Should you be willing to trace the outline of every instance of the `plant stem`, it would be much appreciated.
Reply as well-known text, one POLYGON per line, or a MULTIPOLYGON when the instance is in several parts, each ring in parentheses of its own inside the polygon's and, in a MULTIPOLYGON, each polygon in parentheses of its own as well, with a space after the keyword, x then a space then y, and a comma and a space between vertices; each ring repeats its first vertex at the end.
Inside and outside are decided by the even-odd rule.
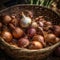
POLYGON ((53 0, 51 0, 48 6, 48 9, 50 7, 53 2, 53 0))
POLYGON ((39 1, 41 0, 38 0, 36 3, 36 5, 39 5, 39 1))
POLYGON ((46 8, 49 4, 49 0, 47 0, 46 2, 46 6, 45 4, 46 8))
POLYGON ((33 0, 31 0, 31 6, 33 4, 33 0))
POLYGON ((44 4, 45 0, 40 0, 41 3, 40 6, 44 6, 44 4))

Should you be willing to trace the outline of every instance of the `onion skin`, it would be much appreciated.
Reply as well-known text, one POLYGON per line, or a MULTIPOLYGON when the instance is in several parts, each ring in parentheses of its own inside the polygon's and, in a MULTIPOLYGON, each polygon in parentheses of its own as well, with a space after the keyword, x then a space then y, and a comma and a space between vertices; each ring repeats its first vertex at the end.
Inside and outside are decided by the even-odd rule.
POLYGON ((43 22, 39 22, 39 26, 42 27, 44 26, 44 23, 43 22))
POLYGON ((32 40, 34 41, 38 41, 44 45, 45 47, 46 45, 46 44, 44 40, 44 37, 40 35, 35 35, 37 36, 34 36, 32 40))
POLYGON ((60 37, 60 26, 57 26, 57 25, 53 27, 54 31, 54 34, 58 37, 60 37))
POLYGON ((28 46, 29 44, 29 40, 25 38, 22 38, 18 40, 18 46, 22 48, 24 48, 28 46))
POLYGON ((56 43, 60 41, 60 38, 56 37, 56 43))
POLYGON ((36 22, 32 22, 31 27, 36 28, 38 27, 38 24, 36 22))
POLYGON ((32 41, 30 44, 29 49, 39 49, 43 48, 43 45, 38 41, 32 41))
POLYGON ((18 26, 18 19, 14 16, 12 16, 12 21, 11 22, 14 26, 18 26))
POLYGON ((45 41, 49 43, 54 43, 52 44, 56 43, 56 36, 53 34, 47 34, 46 38, 45 36, 45 41))
POLYGON ((22 36, 24 33, 22 29, 18 27, 16 27, 12 24, 9 24, 10 27, 12 31, 12 34, 14 38, 18 38, 22 37, 22 36))
POLYGON ((52 24, 52 23, 48 21, 49 22, 45 22, 44 25, 47 26, 51 26, 52 24))
POLYGON ((31 11, 27 11, 29 17, 32 18, 33 18, 33 13, 31 11))
POLYGON ((22 37, 23 33, 24 34, 23 30, 17 27, 12 33, 14 37, 14 38, 18 38, 22 37))
POLYGON ((22 18, 20 22, 20 26, 23 28, 25 28, 29 27, 32 21, 30 17, 25 16, 23 12, 22 13, 22 18))
POLYGON ((30 28, 28 31, 28 35, 29 37, 33 37, 36 33, 36 29, 34 28, 30 28))
POLYGON ((11 17, 8 15, 6 15, 1 18, 3 18, 3 22, 6 23, 12 22, 10 21, 12 20, 11 17))
POLYGON ((13 38, 12 34, 11 33, 7 31, 3 31, 2 34, 1 34, 3 39, 7 42, 11 42, 13 38))

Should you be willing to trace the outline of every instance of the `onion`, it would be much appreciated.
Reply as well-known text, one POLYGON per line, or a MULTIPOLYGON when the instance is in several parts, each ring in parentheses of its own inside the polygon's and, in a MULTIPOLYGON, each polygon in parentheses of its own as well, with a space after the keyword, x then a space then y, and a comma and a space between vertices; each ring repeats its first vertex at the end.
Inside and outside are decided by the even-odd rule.
POLYGON ((3 31, 1 34, 2 37, 5 41, 10 42, 11 42, 13 38, 11 33, 7 31, 3 31))
POLYGON ((13 14, 11 23, 15 26, 19 25, 18 24, 18 21, 16 17, 15 17, 13 14))
POLYGON ((43 22, 40 22, 39 20, 39 26, 42 27, 44 26, 43 22))
POLYGON ((43 48, 43 45, 38 41, 32 41, 29 46, 29 49, 39 49, 43 48))
POLYGON ((22 38, 18 40, 18 46, 24 48, 28 46, 29 44, 29 40, 25 38, 22 38))
POLYGON ((32 12, 27 10, 28 11, 26 11, 29 17, 32 18, 33 18, 33 13, 32 12))
POLYGON ((44 40, 44 37, 40 35, 35 35, 37 36, 34 36, 32 40, 34 41, 38 41, 44 45, 45 47, 46 45, 46 44, 44 40))
POLYGON ((4 23, 8 23, 11 22, 12 19, 11 18, 9 15, 4 15, 6 16, 2 16, 3 20, 4 23))
POLYGON ((59 42, 60 40, 60 38, 56 37, 56 42, 59 42))
POLYGON ((33 37, 36 33, 36 29, 35 28, 32 28, 28 29, 28 35, 29 37, 33 37))
POLYGON ((23 17, 20 22, 21 27, 26 28, 30 26, 28 25, 30 25, 32 20, 31 19, 31 18, 25 16, 23 12, 22 11, 22 15, 23 17))
POLYGON ((47 26, 51 26, 52 24, 52 23, 48 21, 49 22, 45 22, 44 25, 47 26))
POLYGON ((18 27, 15 27, 11 24, 9 24, 12 30, 12 35, 13 33, 14 38, 20 38, 24 33, 22 29, 18 27))
POLYGON ((38 24, 36 22, 32 22, 31 27, 36 28, 38 27, 38 24))
POLYGON ((37 32, 38 30, 37 34, 44 36, 44 32, 42 27, 38 27, 37 32))
POLYGON ((45 36, 45 41, 49 43, 54 43, 52 44, 56 43, 56 36, 53 34, 47 34, 46 38, 45 36))
POLYGON ((54 32, 55 35, 59 37, 60 37, 60 26, 55 25, 53 28, 54 32))

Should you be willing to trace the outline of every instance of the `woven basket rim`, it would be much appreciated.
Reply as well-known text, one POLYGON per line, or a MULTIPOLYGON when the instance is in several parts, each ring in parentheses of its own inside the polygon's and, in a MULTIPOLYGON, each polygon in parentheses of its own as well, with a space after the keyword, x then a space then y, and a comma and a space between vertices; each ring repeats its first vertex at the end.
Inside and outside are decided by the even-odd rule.
POLYGON ((21 6, 32 6, 45 8, 54 12, 60 16, 60 14, 56 11, 52 9, 45 6, 42 6, 34 4, 33 5, 29 4, 16 4, 18 5, 14 5, 7 8, 5 8, 1 10, 0 9, 0 13, 10 8, 21 6))
POLYGON ((28 53, 37 52, 35 53, 39 52, 43 53, 44 52, 50 51, 52 48, 52 50, 56 47, 60 45, 60 42, 58 42, 55 44, 51 46, 40 49, 34 50, 27 49, 25 48, 21 48, 17 46, 13 45, 12 45, 8 43, 2 38, 0 36, 0 42, 1 42, 6 46, 11 49, 18 50, 20 50, 22 52, 30 52, 28 53))

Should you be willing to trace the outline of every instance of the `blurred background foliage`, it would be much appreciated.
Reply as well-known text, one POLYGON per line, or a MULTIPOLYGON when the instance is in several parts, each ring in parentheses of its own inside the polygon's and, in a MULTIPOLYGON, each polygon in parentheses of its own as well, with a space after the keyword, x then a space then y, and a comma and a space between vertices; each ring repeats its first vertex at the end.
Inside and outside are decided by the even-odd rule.
POLYGON ((53 6, 54 7, 58 6, 56 7, 60 8, 60 0, 0 0, 0 6, 5 7, 3 6, 7 7, 18 4, 29 4, 33 5, 33 4, 37 5, 44 6, 49 8, 53 6))
POLYGON ((57 8, 59 12, 60 10, 60 0, 0 0, 0 10, 5 8, 8 7, 13 6, 11 5, 22 4, 29 4, 33 5, 33 4, 37 5, 44 6, 48 8, 52 8, 53 10, 57 10, 57 8))

